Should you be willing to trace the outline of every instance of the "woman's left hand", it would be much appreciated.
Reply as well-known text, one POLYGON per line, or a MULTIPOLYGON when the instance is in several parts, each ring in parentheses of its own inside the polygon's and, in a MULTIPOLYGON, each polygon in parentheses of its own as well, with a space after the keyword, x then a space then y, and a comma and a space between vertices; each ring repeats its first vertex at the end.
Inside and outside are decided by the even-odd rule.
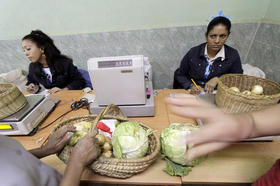
POLYGON ((205 84, 205 89, 204 87, 205 92, 209 94, 212 93, 218 83, 219 78, 217 77, 215 77, 211 79, 205 84))
POLYGON ((36 85, 32 83, 30 83, 30 84, 26 86, 27 93, 28 92, 32 94, 36 94, 39 90, 40 89, 39 85, 36 85))

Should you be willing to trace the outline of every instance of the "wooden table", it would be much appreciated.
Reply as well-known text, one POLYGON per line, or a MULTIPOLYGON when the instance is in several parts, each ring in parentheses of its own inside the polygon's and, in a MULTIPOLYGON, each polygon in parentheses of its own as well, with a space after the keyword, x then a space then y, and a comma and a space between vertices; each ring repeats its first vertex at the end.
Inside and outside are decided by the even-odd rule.
POLYGON ((210 154, 201 164, 193 168, 189 175, 182 177, 182 183, 185 184, 198 184, 196 183, 203 184, 207 183, 216 184, 229 184, 229 185, 245 183, 251 183, 253 182, 267 171, 271 167, 275 160, 280 157, 280 146, 279 142, 243 142, 239 143, 236 143, 229 147, 221 151, 214 153, 210 154))
MULTIPOLYGON (((278 142, 248 142, 244 143, 237 143, 228 148, 210 155, 199 165, 193 168, 189 175, 182 177, 172 177, 161 170, 165 167, 165 162, 160 158, 145 171, 144 172, 127 179, 116 179, 96 174, 89 170, 84 171, 81 180, 86 181, 99 183, 120 184, 154 185, 173 185, 205 183, 214 184, 251 183, 268 170, 276 159, 280 156, 280 146, 278 142)), ((186 90, 158 90, 158 94, 155 98, 155 117, 141 117, 131 118, 132 120, 136 120, 146 124, 157 131, 158 136, 163 129, 173 122, 189 122, 194 123, 194 120, 189 119, 178 116, 172 113, 164 102, 164 98, 170 96, 170 93, 186 93, 186 90)), ((81 91, 61 91, 53 95, 61 100, 55 109, 42 124, 43 127, 52 121, 62 114, 70 109, 71 103, 80 99, 85 94, 81 91)), ((68 114, 49 127, 31 136, 12 137, 19 141, 27 149, 31 149, 40 146, 49 134, 53 126, 60 121, 70 117, 88 114, 88 110, 84 109, 78 110, 68 114)), ((56 169, 63 174, 66 165, 58 159, 56 155, 52 155, 42 159, 47 164, 56 169)))

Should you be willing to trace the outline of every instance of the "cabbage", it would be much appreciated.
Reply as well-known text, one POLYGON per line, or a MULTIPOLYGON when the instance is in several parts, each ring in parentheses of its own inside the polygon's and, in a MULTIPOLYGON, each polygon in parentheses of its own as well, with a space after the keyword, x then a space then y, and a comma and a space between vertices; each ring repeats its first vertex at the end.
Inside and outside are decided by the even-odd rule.
POLYGON ((166 168, 162 169, 170 175, 175 176, 184 176, 188 174, 192 169, 192 167, 200 163, 205 157, 200 157, 189 162, 186 161, 186 155, 187 149, 192 148, 193 144, 186 145, 186 139, 185 141, 186 136, 190 134, 192 132, 199 129, 199 127, 192 124, 184 123, 183 124, 179 123, 173 123, 170 125, 162 131, 160 138, 161 144, 161 148, 163 155, 164 158, 166 162, 166 168))
POLYGON ((69 143, 70 146, 73 146, 82 138, 89 132, 92 124, 89 122, 84 121, 74 124, 75 128, 76 126, 76 130, 73 134, 72 132, 69 132, 70 135, 72 133, 72 137, 69 143))
POLYGON ((122 158, 126 159, 131 158, 139 158, 144 156, 147 152, 149 143, 148 140, 149 131, 144 130, 137 122, 133 121, 128 121, 130 122, 124 122, 119 124, 116 128, 114 132, 112 137, 113 153, 116 158, 122 158))
POLYGON ((197 130, 200 128, 199 127, 192 124, 184 123, 183 124, 179 123, 172 123, 166 128, 164 128, 161 134, 160 138, 162 151, 164 155, 168 157, 169 159, 178 164, 184 165, 188 165, 190 166, 195 163, 195 161, 189 162, 187 162, 185 157, 187 149, 192 147, 192 145, 188 145, 188 148, 186 145, 185 137, 193 131, 197 130))

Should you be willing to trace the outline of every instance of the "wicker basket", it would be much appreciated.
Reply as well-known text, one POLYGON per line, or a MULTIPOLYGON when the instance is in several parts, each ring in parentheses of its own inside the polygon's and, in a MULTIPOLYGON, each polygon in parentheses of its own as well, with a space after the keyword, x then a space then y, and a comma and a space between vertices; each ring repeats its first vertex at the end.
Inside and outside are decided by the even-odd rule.
MULTIPOLYGON (((149 137, 149 148, 147 153, 145 157, 134 159, 128 159, 106 158, 101 156, 88 167, 94 171, 94 172, 111 177, 118 178, 127 178, 132 176, 143 171, 151 165, 157 158, 160 151, 160 143, 158 138, 153 132, 149 137)), ((117 106, 113 105, 109 105, 97 116, 91 115, 87 115, 68 119, 60 123, 54 128, 53 132, 65 125, 72 125, 78 122, 85 121, 92 122, 94 127, 100 119, 116 119, 122 122, 128 120, 121 112, 117 106)), ((67 163, 73 147, 68 145, 57 155, 63 162, 67 163)), ((150 128, 141 123, 139 124, 146 130, 150 128)))
POLYGON ((280 98, 280 85, 273 81, 267 79, 251 76, 239 74, 227 74, 220 77, 219 80, 217 93, 215 99, 218 106, 225 109, 226 112, 230 113, 234 113, 249 112, 261 110, 272 105, 277 104, 280 98), (249 90, 255 85, 260 85, 263 87, 264 91, 263 95, 256 95, 250 94, 252 95, 241 94, 245 90, 249 90), (233 87, 233 86, 239 88, 240 92, 236 92, 228 88, 233 87))
POLYGON ((18 111, 26 105, 27 101, 25 97, 15 85, 11 84, 0 84, 0 119, 2 119, 13 114, 18 111))

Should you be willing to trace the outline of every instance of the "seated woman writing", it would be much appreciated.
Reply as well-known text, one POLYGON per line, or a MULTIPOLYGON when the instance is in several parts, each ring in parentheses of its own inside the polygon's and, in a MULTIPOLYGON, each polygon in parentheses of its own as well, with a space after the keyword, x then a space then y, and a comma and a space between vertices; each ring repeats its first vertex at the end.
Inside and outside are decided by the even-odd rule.
POLYGON ((53 93, 63 89, 76 90, 85 88, 86 82, 80 73, 75 65, 73 65, 72 59, 64 55, 62 55, 58 48, 54 44, 53 40, 43 32, 39 30, 34 31, 22 38, 22 45, 24 52, 27 57, 31 62, 29 66, 29 72, 27 78, 26 88, 29 93, 37 93, 40 88, 40 84, 44 86, 46 89, 50 89, 49 92, 53 93))
POLYGON ((237 50, 225 44, 226 41, 229 36, 230 32, 231 24, 229 18, 222 16, 220 11, 219 15, 213 19, 209 22, 205 36, 206 38, 206 43, 201 44, 190 49, 187 53, 182 60, 179 68, 175 71, 173 88, 177 88, 190 89, 191 94, 196 94, 203 90, 207 93, 212 93, 216 86, 218 82, 218 77, 224 74, 231 73, 243 73, 240 57, 237 50), (196 82, 197 86, 194 86, 196 82))

